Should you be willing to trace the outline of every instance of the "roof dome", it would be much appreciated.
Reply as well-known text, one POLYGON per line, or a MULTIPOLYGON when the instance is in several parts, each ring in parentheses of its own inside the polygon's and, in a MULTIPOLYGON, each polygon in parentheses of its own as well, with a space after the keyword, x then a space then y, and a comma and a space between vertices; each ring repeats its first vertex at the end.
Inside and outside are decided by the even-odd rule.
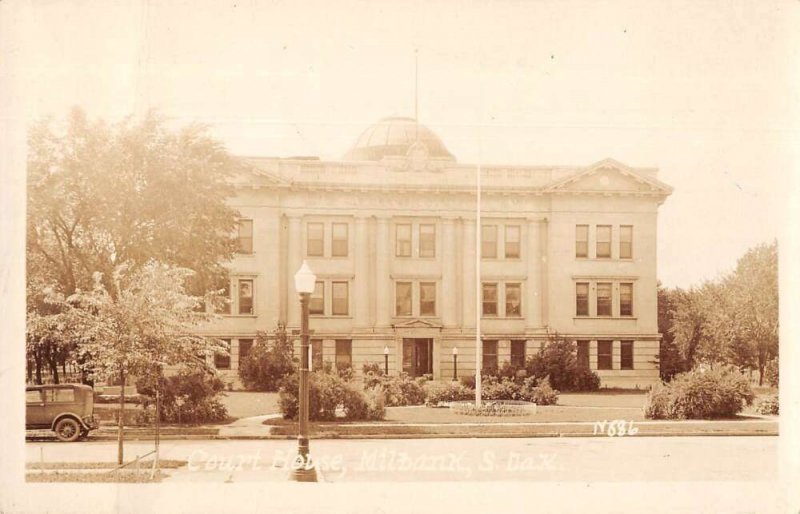
POLYGON ((418 125, 413 118, 394 117, 383 119, 366 129, 361 135, 352 149, 345 154, 344 159, 355 161, 379 161, 386 157, 405 157, 409 154, 409 150, 418 142, 423 144, 429 158, 455 160, 454 156, 450 153, 437 135, 424 125, 418 125))

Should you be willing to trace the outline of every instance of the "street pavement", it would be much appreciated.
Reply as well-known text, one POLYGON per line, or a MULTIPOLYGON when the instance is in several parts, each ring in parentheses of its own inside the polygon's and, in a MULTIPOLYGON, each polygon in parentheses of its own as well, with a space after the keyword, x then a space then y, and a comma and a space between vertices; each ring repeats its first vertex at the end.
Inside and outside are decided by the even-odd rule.
MULTIPOLYGON (((448 439, 311 440, 311 454, 322 482, 405 481, 611 481, 776 481, 778 477, 778 437, 618 437, 598 436, 576 438, 448 439)), ((291 469, 296 451, 296 440, 173 440, 161 442, 160 458, 187 460, 189 465, 177 470, 170 470, 169 482, 237 482, 285 481, 291 469)), ((27 442, 27 462, 101 461, 110 462, 116 459, 116 443, 102 441, 69 443, 27 442)), ((126 460, 153 450, 152 441, 138 441, 125 444, 126 460)))

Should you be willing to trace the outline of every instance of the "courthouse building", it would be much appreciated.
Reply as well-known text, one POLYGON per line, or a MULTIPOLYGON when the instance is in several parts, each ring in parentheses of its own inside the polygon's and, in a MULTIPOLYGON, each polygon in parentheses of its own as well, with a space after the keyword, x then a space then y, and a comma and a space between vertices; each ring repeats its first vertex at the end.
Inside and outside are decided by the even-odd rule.
POLYGON ((290 333, 300 327, 300 306, 292 277, 305 259, 319 279, 310 304, 314 366, 326 361, 360 371, 363 363, 383 363, 387 351, 390 372, 445 379, 453 378, 453 347, 458 349, 458 375, 474 374, 476 325, 480 315, 483 369, 499 367, 506 361, 520 365, 553 333, 576 341, 578 362, 598 372, 604 387, 645 387, 658 381, 656 237, 658 208, 672 189, 658 180, 656 168, 632 168, 610 159, 582 167, 461 164, 434 132, 408 118, 389 118, 369 127, 340 161, 324 161, 314 158, 241 158, 245 172, 236 180, 236 196, 229 201, 245 217, 239 228, 240 251, 230 266, 230 308, 208 333, 230 342, 230 357, 218 356, 215 365, 234 380, 239 362, 252 345, 257 331, 272 331, 282 321, 290 333), (476 229, 476 178, 480 169, 482 186, 480 231, 476 229))

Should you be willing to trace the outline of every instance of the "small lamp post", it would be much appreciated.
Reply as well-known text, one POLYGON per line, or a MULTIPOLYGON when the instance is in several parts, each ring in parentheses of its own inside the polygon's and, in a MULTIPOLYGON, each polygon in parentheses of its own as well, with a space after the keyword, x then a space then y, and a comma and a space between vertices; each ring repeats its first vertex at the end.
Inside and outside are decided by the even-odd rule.
POLYGON ((389 345, 385 346, 383 351, 384 353, 385 368, 384 366, 385 375, 388 376, 389 372, 389 366, 388 362, 389 356, 389 350, 388 346, 389 345))
POLYGON ((302 265, 295 275, 295 288, 300 295, 301 311, 301 360, 299 390, 299 420, 298 455, 293 462, 290 480, 304 482, 317 482, 317 475, 313 463, 310 459, 309 454, 308 424, 309 420, 309 393, 308 380, 310 359, 309 358, 309 306, 310 294, 315 290, 316 276, 304 260, 302 265))
POLYGON ((458 349, 455 345, 452 350, 453 360, 454 369, 453 370, 453 381, 457 381, 458 380, 457 369, 457 365, 458 349))

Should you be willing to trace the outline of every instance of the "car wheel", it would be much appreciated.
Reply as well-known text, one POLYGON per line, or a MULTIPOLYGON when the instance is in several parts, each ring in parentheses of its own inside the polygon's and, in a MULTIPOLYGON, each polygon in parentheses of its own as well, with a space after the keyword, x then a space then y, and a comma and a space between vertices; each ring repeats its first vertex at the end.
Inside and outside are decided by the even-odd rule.
POLYGON ((56 436, 60 441, 69 442, 77 440, 81 434, 81 428, 79 424, 75 419, 69 418, 63 418, 55 425, 55 432, 56 436))

